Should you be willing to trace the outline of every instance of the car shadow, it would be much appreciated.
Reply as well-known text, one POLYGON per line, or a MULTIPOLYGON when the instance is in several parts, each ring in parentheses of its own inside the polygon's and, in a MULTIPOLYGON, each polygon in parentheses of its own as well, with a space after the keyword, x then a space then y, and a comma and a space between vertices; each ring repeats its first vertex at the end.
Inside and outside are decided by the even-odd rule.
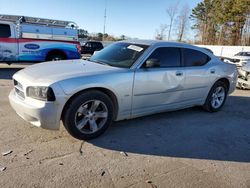
POLYGON ((13 75, 18 71, 22 69, 23 68, 0 68, 0 79, 4 79, 11 80, 13 75))
POLYGON ((139 118, 133 120, 121 121, 116 123, 102 136, 91 141, 92 144, 102 148, 118 151, 140 154, 182 158, 201 159, 244 162, 250 162, 250 112, 249 108, 250 104, 250 97, 229 96, 225 105, 218 113, 209 113, 204 111, 197 107, 178 111, 165 113, 139 118))

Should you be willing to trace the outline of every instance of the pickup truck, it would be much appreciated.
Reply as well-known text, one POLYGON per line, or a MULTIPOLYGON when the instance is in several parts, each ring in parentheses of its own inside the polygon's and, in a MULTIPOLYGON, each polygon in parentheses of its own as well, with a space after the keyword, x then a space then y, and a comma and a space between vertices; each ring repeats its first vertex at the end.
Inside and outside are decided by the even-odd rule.
POLYGON ((75 59, 79 59, 80 57, 81 46, 78 40, 77 30, 75 25, 68 25, 72 22, 29 17, 8 15, 0 15, 0 62, 5 62, 9 64, 16 62, 32 62, 51 61, 56 60, 75 59))

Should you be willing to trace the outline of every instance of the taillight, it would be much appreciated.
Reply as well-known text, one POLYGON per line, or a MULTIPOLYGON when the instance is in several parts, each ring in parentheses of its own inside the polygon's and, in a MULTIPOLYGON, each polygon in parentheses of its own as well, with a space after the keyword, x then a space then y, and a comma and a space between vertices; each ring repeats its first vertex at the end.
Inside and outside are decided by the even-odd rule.
POLYGON ((76 46, 79 53, 80 55, 81 53, 81 48, 80 44, 77 44, 76 46))

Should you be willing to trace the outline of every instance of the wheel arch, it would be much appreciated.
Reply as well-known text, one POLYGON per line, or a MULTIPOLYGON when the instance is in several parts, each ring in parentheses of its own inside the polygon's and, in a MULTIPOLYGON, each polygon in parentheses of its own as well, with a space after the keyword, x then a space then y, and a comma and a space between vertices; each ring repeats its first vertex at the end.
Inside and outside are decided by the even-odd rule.
POLYGON ((114 108, 114 119, 116 119, 118 114, 119 106, 117 98, 113 91, 112 91, 109 89, 102 87, 92 87, 94 88, 89 88, 81 90, 72 95, 67 101, 64 106, 61 114, 61 120, 63 115, 64 115, 65 111, 69 105, 70 105, 72 100, 76 97, 80 95, 85 92, 90 91, 99 91, 107 95, 111 100, 113 104, 114 108))
POLYGON ((66 59, 68 58, 66 53, 61 49, 53 49, 49 51, 46 55, 45 60, 48 61, 50 56, 53 55, 58 54, 63 56, 65 60, 66 59))
POLYGON ((225 83, 225 84, 227 88, 227 93, 230 89, 230 83, 228 78, 224 77, 223 77, 221 78, 220 78, 214 81, 210 87, 207 91, 205 95, 204 101, 201 103, 205 103, 206 99, 209 94, 209 93, 214 85, 218 82, 222 82, 225 83))
POLYGON ((227 88, 227 93, 230 89, 230 84, 229 79, 224 77, 225 78, 221 78, 217 80, 216 81, 214 84, 220 81, 221 82, 225 83, 225 84, 227 88))

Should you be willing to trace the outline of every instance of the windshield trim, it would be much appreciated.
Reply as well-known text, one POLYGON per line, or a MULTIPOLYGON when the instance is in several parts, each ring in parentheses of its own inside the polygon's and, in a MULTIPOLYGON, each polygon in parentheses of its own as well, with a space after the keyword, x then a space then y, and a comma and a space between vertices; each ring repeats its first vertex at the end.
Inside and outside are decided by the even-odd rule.
MULTIPOLYGON (((123 66, 118 64, 120 63, 122 63, 122 61, 119 61, 115 62, 114 60, 115 63, 111 63, 110 58, 110 63, 105 61, 101 61, 103 60, 101 58, 97 59, 99 58, 94 59, 96 58, 92 58, 96 56, 94 55, 88 60, 96 63, 105 64, 109 66, 126 69, 130 69, 136 64, 138 59, 142 56, 149 47, 151 45, 140 44, 129 42, 117 42, 110 45, 125 45, 123 46, 137 53, 136 54, 135 56, 139 56, 134 59, 129 59, 127 60, 132 60, 131 64, 128 64, 128 66, 123 66), (131 46, 136 47, 138 48, 136 48, 132 49, 131 46), (129 46, 130 48, 128 48, 129 46)), ((104 48, 103 50, 105 50, 104 48)), ((126 61, 125 59, 124 61, 126 61)))

